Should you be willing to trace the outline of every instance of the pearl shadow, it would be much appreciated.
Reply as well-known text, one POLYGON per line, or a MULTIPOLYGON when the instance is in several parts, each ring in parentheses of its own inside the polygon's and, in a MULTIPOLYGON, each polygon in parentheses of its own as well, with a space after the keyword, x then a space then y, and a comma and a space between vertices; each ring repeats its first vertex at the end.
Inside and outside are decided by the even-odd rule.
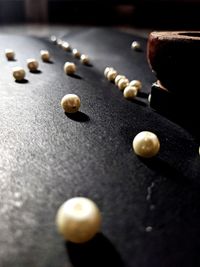
POLYGON ((43 61, 43 63, 49 64, 53 64, 55 63, 51 60, 47 61, 43 61))
POLYGON ((86 114, 80 111, 79 111, 75 113, 66 113, 65 111, 65 115, 69 118, 75 121, 80 122, 89 122, 90 120, 89 116, 86 114))
POLYGON ((35 74, 41 74, 43 72, 40 70, 30 70, 30 73, 35 74))
POLYGON ((80 75, 74 74, 68 74, 68 76, 69 76, 76 79, 83 79, 80 75))
POLYGON ((66 248, 71 262, 74 267, 99 267, 108 266, 119 267, 123 267, 124 265, 119 254, 116 250, 112 244, 103 234, 99 233, 90 241, 83 244, 75 244, 70 242, 66 242, 66 248))
POLYGON ((16 83, 25 84, 30 82, 26 79, 24 79, 20 81, 16 80, 15 81, 16 83))
POLYGON ((14 58, 15 59, 8 59, 8 61, 12 62, 16 62, 18 60, 14 58))
POLYGON ((94 66, 90 63, 86 64, 82 64, 85 66, 89 67, 93 67, 94 66))

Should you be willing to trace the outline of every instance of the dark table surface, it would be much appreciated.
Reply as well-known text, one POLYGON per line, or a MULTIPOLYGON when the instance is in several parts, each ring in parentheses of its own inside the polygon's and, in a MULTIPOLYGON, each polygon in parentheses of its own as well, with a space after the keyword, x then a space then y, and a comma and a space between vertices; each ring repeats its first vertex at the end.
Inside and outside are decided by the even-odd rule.
POLYGON ((51 43, 49 39, 15 35, 0 35, 0 151, 0 267, 79 267, 83 266, 172 267, 200 267, 200 182, 200 171, 199 142, 191 133, 177 124, 162 116, 150 108, 147 99, 152 83, 156 80, 146 61, 146 39, 115 30, 100 28, 77 28, 72 30, 66 29, 66 35, 62 38, 68 41, 72 46, 89 55, 93 66, 84 66, 69 53, 51 43), (102 232, 86 245, 74 245, 63 241, 56 231, 55 218, 58 207, 66 200, 75 196, 82 196, 92 198, 101 210, 103 218, 102 232), (128 101, 123 98, 122 94, 115 86, 104 78, 103 71, 106 66, 112 66, 130 79, 140 79, 144 86, 135 101, 128 101), (144 160, 136 156, 132 150, 132 140, 137 133, 144 130, 150 130, 157 134, 161 143, 160 153, 153 159, 144 160), (27 71, 27 83, 16 83, 12 77, 12 67, 18 65, 26 68, 26 60, 31 56, 39 60, 41 73, 33 74, 27 71), (74 117, 64 115, 60 105, 60 100, 67 93, 79 94, 82 103, 80 113, 74 117), (63 65, 65 61, 74 61, 77 65, 77 77, 71 77, 64 74, 63 65), (51 64, 41 62, 39 55, 40 49, 48 49, 53 56, 51 64), (17 60, 9 63, 4 57, 4 48, 14 48, 17 60), (130 45, 134 39, 141 43, 143 52, 132 51, 130 45))

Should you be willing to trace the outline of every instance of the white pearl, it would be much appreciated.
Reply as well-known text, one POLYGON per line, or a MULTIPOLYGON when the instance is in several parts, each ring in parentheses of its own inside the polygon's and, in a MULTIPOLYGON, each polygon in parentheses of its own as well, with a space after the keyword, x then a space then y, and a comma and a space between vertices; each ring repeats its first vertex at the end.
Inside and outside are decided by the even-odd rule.
POLYGON ((71 48, 68 42, 64 41, 63 41, 61 45, 64 51, 71 51, 71 48))
POLYGON ((138 91, 136 87, 128 85, 124 90, 123 95, 126 99, 134 99, 137 95, 138 91))
POLYGON ((24 80, 25 76, 25 74, 26 74, 24 69, 21 67, 14 67, 13 70, 13 78, 14 76, 15 80, 20 81, 24 80))
POLYGON ((57 44, 57 39, 55 35, 53 35, 49 38, 51 39, 49 40, 55 44, 57 44))
POLYGON ((120 79, 124 78, 125 80, 126 76, 122 75, 117 75, 114 82, 115 82, 115 85, 118 86, 118 83, 120 79))
POLYGON ((138 90, 141 90, 142 86, 142 85, 141 81, 137 80, 132 80, 130 83, 131 86, 135 86, 138 90))
POLYGON ((90 61, 88 55, 86 55, 82 54, 80 58, 81 63, 87 65, 91 62, 90 61))
POLYGON ((100 230, 101 226, 101 222, 102 220, 100 211, 97 205, 91 200, 87 198, 81 197, 76 197, 68 200, 62 204, 58 210, 56 218, 56 222, 59 233, 63 235, 64 239, 76 243, 83 243, 88 241, 94 237, 100 230))
POLYGON ((75 73, 76 71, 76 65, 72 62, 66 62, 64 65, 64 72, 69 75, 71 75, 75 73))
POLYGON ((74 48, 72 51, 73 56, 76 58, 80 59, 81 54, 78 50, 74 48))
POLYGON ((36 71, 37 70, 39 65, 38 61, 32 58, 28 59, 27 60, 27 67, 28 67, 30 71, 36 71))
POLYGON ((127 78, 123 78, 119 80, 118 85, 119 90, 122 91, 129 85, 129 80, 127 78))
POLYGON ((107 75, 110 70, 114 70, 114 68, 112 67, 106 67, 104 71, 104 75, 107 79, 107 75))
POLYGON ((151 94, 149 94, 148 99, 149 104, 151 101, 151 94))
POLYGON ((57 39, 57 45, 61 47, 63 42, 62 39, 57 39))
POLYGON ((15 54, 13 50, 11 49, 5 49, 5 54, 8 60, 14 60, 15 56, 15 54))
POLYGON ((61 101, 61 105, 65 112, 68 113, 74 113, 78 111, 80 107, 81 103, 80 99, 77 95, 73 94, 68 94, 64 96, 61 101))
POLYGON ((160 143, 158 137, 154 133, 147 131, 142 131, 136 135, 133 141, 133 147, 134 151, 137 155, 145 158, 149 158, 154 156, 159 152, 160 148, 160 143))
POLYGON ((44 62, 48 62, 50 60, 50 56, 49 51, 45 50, 41 50, 40 52, 41 58, 44 62))
POLYGON ((133 41, 131 45, 131 48, 137 51, 141 50, 141 46, 140 46, 139 42, 135 41, 133 41))
POLYGON ((117 75, 117 71, 115 70, 109 70, 107 74, 107 78, 109 82, 110 80, 112 83, 115 79, 117 75))

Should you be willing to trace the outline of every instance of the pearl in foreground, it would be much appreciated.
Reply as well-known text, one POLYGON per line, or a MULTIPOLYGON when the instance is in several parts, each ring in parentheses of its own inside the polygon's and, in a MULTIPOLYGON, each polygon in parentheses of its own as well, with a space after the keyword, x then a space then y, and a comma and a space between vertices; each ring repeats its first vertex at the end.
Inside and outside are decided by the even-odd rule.
POLYGON ((76 71, 76 65, 72 62, 66 62, 64 65, 64 72, 69 75, 71 75, 75 73, 76 71))
POLYGON ((81 197, 76 197, 68 200, 62 204, 57 213, 56 222, 59 233, 63 235, 64 239, 76 243, 83 243, 88 241, 91 239, 100 231, 102 218, 101 217, 100 211, 97 205, 91 200, 87 198, 81 197))
POLYGON ((5 49, 5 56, 6 56, 8 60, 14 60, 15 56, 15 54, 13 50, 11 49, 5 49))
POLYGON ((107 79, 107 75, 110 70, 114 70, 114 68, 112 67, 106 67, 104 71, 104 75, 107 79))
POLYGON ((146 158, 150 158, 154 156, 159 152, 160 148, 160 143, 158 137, 153 133, 149 131, 142 131, 136 135, 133 141, 133 149, 135 153, 139 156, 146 158))
POLYGON ((87 65, 91 62, 90 61, 88 55, 82 54, 80 58, 81 63, 87 65))
POLYGON ((131 86, 133 86, 137 87, 138 90, 141 90, 142 86, 142 85, 141 81, 137 80, 132 80, 130 83, 131 86))
POLYGON ((20 81, 24 80, 25 76, 25 70, 21 67, 14 67, 13 70, 13 77, 14 77, 16 81, 20 81))
POLYGON ((50 55, 48 50, 41 50, 40 52, 41 58, 44 62, 48 62, 50 59, 50 55))
POLYGON ((78 50, 74 48, 72 51, 73 56, 76 58, 80 59, 81 54, 78 50))
POLYGON ((123 95, 126 99, 134 99, 137 95, 138 91, 136 87, 128 85, 124 90, 123 95))
POLYGON ((129 85, 129 80, 127 78, 123 78, 119 80, 118 85, 119 90, 122 91, 129 85))
POLYGON ((118 83, 120 79, 124 78, 125 80, 126 76, 122 75, 117 75, 114 82, 116 83, 114 84, 118 86, 118 83))
POLYGON ((36 71, 37 70, 39 65, 38 61, 32 58, 28 59, 27 60, 27 67, 28 67, 30 71, 36 71))
POLYGON ((81 103, 80 99, 77 95, 73 94, 68 94, 64 96, 61 101, 61 105, 65 112, 68 113, 74 113, 78 111, 80 107, 81 103))
POLYGON ((135 41, 133 41, 131 45, 131 48, 137 51, 141 50, 141 47, 139 42, 135 41))

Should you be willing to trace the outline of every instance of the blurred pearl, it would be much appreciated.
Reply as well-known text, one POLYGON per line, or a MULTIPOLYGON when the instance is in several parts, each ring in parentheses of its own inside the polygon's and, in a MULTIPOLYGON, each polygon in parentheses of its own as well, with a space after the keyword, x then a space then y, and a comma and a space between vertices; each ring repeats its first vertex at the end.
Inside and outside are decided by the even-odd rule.
POLYGON ((131 48, 137 51, 141 50, 141 46, 140 46, 139 42, 135 41, 133 41, 131 45, 131 48))
POLYGON ((64 65, 64 72, 69 75, 71 75, 75 73, 76 71, 76 65, 72 62, 66 62, 64 65))
POLYGON ((81 63, 87 65, 90 63, 89 57, 86 55, 82 54, 80 58, 81 63))
POLYGON ((15 54, 13 50, 11 49, 5 49, 5 56, 6 56, 8 60, 14 60, 15 56, 15 54))
POLYGON ((41 58, 44 62, 48 62, 50 59, 50 55, 48 51, 46 50, 41 50, 40 52, 41 58))
POLYGON ((50 41, 55 44, 57 44, 57 39, 55 35, 53 35, 50 37, 50 41))
POLYGON ((132 80, 130 83, 131 86, 135 86, 138 90, 141 90, 142 86, 142 85, 141 81, 137 80, 132 80))
POLYGON ((118 85, 119 90, 123 91, 129 84, 129 80, 127 78, 123 78, 119 80, 118 85))
POLYGON ((118 86, 118 83, 120 79, 124 78, 125 80, 126 76, 122 75, 117 75, 114 82, 116 83, 114 84, 118 86))
POLYGON ((73 94, 68 94, 64 96, 61 101, 61 105, 65 112, 68 113, 74 113, 78 111, 80 107, 81 103, 80 99, 77 95, 73 94))
POLYGON ((14 67, 13 70, 13 78, 14 76, 15 80, 20 81, 24 80, 25 76, 25 70, 21 67, 14 67))
POLYGON ((77 49, 73 49, 72 52, 73 56, 76 58, 80 59, 81 54, 77 49))
POLYGON ((151 101, 151 94, 149 94, 148 99, 149 104, 151 101))
POLYGON ((64 239, 76 243, 82 243, 86 242, 90 240, 100 231, 102 218, 101 217, 100 211, 97 205, 91 200, 87 198, 81 197, 76 197, 68 200, 62 204, 57 213, 56 218, 56 222, 59 233, 63 235, 64 239))
POLYGON ((27 59, 27 67, 28 67, 30 71, 36 71, 37 70, 39 65, 37 61, 35 59, 31 58, 29 59, 27 59))
POLYGON ((114 68, 112 67, 106 67, 104 71, 104 75, 107 79, 107 75, 110 70, 114 70, 114 68))
POLYGON ((133 86, 128 85, 124 90, 123 95, 126 99, 134 99, 136 96, 138 92, 137 88, 133 86))
POLYGON ((107 77, 108 81, 109 81, 113 82, 115 79, 117 75, 117 71, 115 70, 109 70, 108 74, 107 72, 107 77))
POLYGON ((71 51, 71 48, 68 42, 64 41, 63 41, 61 45, 64 51, 71 51))
POLYGON ((63 42, 61 39, 57 39, 57 45, 61 47, 63 42))
POLYGON ((149 158, 154 156, 159 152, 160 148, 160 143, 158 138, 154 133, 147 131, 143 131, 136 135, 133 141, 133 147, 134 151, 137 155, 145 158, 149 158))

